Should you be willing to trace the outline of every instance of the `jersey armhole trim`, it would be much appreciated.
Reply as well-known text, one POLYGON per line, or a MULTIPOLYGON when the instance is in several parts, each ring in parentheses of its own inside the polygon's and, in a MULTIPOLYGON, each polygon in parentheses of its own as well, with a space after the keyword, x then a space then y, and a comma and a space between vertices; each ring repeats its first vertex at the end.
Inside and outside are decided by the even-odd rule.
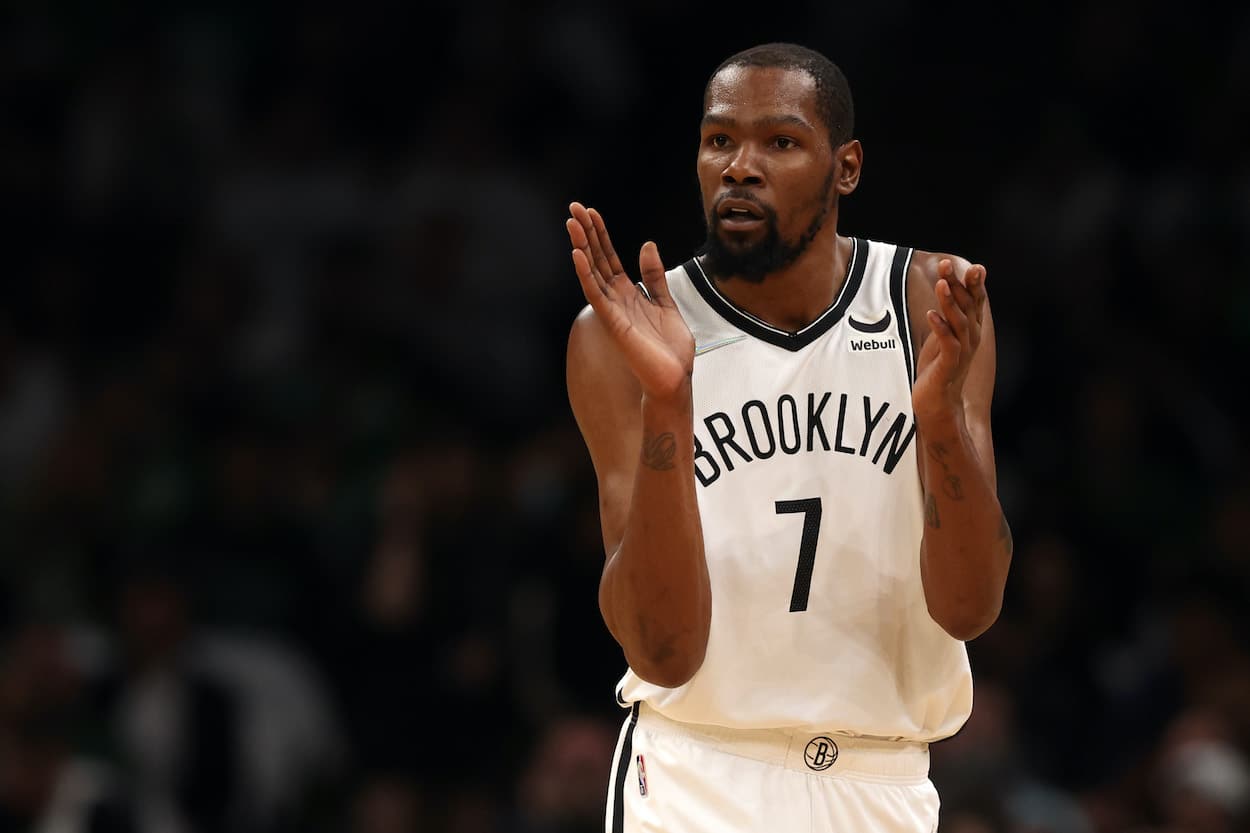
POLYGON ((911 260, 914 253, 914 248, 900 246, 896 248, 891 268, 889 288, 893 309, 899 325, 900 338, 909 386, 914 385, 916 373, 914 352, 910 329, 907 295, 907 277, 911 260))

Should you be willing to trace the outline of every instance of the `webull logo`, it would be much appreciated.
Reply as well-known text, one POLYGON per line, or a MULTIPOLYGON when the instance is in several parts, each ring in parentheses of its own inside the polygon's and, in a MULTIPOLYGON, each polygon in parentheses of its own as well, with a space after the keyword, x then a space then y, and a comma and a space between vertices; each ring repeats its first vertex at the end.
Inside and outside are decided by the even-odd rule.
POLYGON ((851 352, 878 350, 889 350, 897 348, 897 341, 894 337, 887 339, 850 339, 849 343, 851 352))

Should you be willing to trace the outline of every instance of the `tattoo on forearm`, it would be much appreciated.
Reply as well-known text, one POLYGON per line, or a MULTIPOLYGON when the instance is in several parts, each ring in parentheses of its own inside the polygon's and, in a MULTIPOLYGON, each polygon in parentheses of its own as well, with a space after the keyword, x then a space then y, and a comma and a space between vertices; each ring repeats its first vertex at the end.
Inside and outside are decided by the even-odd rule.
POLYGON ((935 495, 931 493, 927 495, 925 505, 925 521, 927 526, 936 529, 940 528, 941 526, 935 495))
POLYGON ((1010 527, 1004 513, 1001 516, 1001 523, 999 533, 1000 540, 1004 542, 1005 549, 1008 556, 1012 556, 1014 549, 1014 541, 1010 527))
POLYGON ((941 467, 944 473, 941 486, 943 494, 955 501, 962 501, 965 496, 960 478, 951 472, 945 458, 949 455, 948 448, 938 443, 929 443, 928 448, 929 454, 941 467))
POLYGON ((644 465, 654 470, 663 471, 671 470, 674 466, 674 459, 676 452, 676 444, 673 432, 666 432, 657 436, 647 432, 644 436, 642 445, 641 460, 644 465))

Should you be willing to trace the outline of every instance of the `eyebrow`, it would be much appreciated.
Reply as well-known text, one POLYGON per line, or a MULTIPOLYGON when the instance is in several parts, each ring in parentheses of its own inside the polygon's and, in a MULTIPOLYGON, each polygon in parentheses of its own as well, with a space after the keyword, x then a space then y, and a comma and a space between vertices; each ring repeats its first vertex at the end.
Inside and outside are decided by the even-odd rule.
MULTIPOLYGON (((813 126, 804 119, 796 115, 788 114, 787 115, 771 116, 758 119, 751 123, 753 127, 764 128, 772 128, 786 126, 794 126, 810 130, 814 130, 813 126)), ((705 126, 714 126, 735 127, 739 126, 739 121, 730 117, 713 114, 708 114, 703 117, 701 124, 705 126)))

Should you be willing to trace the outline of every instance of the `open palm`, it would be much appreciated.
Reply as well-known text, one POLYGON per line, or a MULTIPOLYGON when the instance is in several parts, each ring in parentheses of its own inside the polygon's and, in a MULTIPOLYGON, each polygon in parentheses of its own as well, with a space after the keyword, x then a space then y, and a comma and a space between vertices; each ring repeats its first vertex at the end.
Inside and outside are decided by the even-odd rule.
POLYGON ((596 210, 572 203, 566 225, 573 247, 572 257, 585 297, 623 355, 646 395, 663 399, 671 398, 687 386, 693 370, 694 340, 671 296, 658 250, 653 241, 644 244, 638 257, 645 294, 625 271, 613 248, 602 217, 596 210))

